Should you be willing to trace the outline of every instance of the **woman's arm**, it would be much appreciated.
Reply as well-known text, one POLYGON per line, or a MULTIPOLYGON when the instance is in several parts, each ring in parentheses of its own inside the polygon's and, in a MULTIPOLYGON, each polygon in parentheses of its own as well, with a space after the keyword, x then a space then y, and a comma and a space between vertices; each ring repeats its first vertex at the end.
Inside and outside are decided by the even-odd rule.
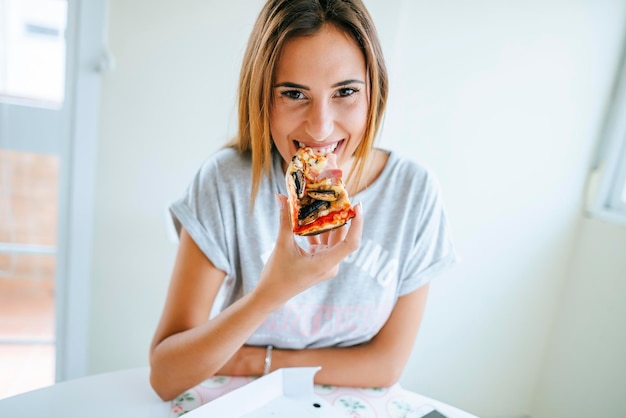
POLYGON ((215 298, 226 274, 216 268, 198 247, 185 230, 181 232, 180 242, 164 310, 150 347, 151 384, 161 398, 170 399, 218 372, 239 349, 265 319, 292 297, 307 289, 337 275, 338 263, 359 247, 362 230, 362 218, 359 206, 349 228, 342 228, 328 233, 328 244, 311 254, 297 245, 292 232, 285 196, 277 196, 280 209, 280 227, 275 248, 264 268, 258 283, 254 290, 237 301, 214 318, 208 320, 215 298))
POLYGON ((249 295, 227 309, 214 320, 208 320, 212 305, 226 273, 216 269, 186 232, 182 230, 178 252, 164 309, 152 342, 150 351, 151 383, 158 395, 165 400, 172 399, 186 389, 193 386, 214 373, 243 343, 264 318, 261 312, 269 310, 249 295), (249 312, 257 313, 252 316, 249 312))
MULTIPOLYGON (((368 342, 354 347, 298 350, 273 350, 272 359, 272 370, 284 367, 305 366, 323 366, 315 377, 315 383, 342 386, 367 387, 386 387, 398 382, 409 357, 421 322, 426 303, 429 285, 425 285, 415 291, 400 297, 389 318, 376 336, 368 342)), ((244 346, 237 353, 218 373, 228 375, 253 375, 262 373, 266 348, 244 346)))

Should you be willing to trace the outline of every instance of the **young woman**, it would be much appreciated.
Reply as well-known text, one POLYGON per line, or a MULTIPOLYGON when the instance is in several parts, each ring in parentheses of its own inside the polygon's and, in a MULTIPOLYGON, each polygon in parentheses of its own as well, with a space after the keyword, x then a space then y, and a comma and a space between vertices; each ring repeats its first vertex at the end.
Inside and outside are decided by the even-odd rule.
POLYGON ((233 143, 208 158, 182 198, 172 205, 171 211, 181 239, 165 306, 150 349, 151 384, 162 399, 170 399, 213 375, 260 375, 279 368, 294 366, 323 366, 314 379, 321 384, 378 387, 389 386, 399 379, 411 351, 425 307, 430 279, 456 260, 435 180, 419 165, 373 145, 384 112, 388 88, 386 70, 377 34, 369 14, 360 0, 269 0, 259 15, 244 57, 239 86, 239 132, 233 143), (356 215, 347 226, 308 238, 293 235, 286 200, 285 170, 294 153, 303 145, 334 155, 346 176, 346 187, 356 207, 356 215))

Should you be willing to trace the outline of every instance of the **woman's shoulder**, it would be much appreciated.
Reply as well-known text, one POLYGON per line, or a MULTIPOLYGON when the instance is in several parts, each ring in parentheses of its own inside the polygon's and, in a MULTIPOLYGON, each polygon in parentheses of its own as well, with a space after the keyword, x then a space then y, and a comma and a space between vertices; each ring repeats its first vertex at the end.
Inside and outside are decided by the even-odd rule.
POLYGON ((422 202, 437 199, 441 192, 440 184, 435 174, 431 168, 418 160, 397 151, 391 150, 385 168, 382 174, 372 189, 381 194, 385 194, 393 196, 403 196, 402 201, 409 205, 420 206, 422 202))
POLYGON ((251 155, 247 152, 241 152, 234 148, 229 146, 227 146, 217 150, 210 155, 208 157, 206 161, 221 165, 224 164, 239 164, 248 165, 251 160, 251 155))
POLYGON ((233 174, 240 174, 244 173, 248 174, 251 167, 251 158, 249 153, 243 153, 231 147, 225 147, 219 149, 208 156, 201 165, 200 171, 200 175, 217 175, 229 177, 233 174))
POLYGON ((435 181, 432 170, 421 162, 397 151, 393 150, 387 151, 389 154, 385 169, 383 172, 387 179, 388 180, 398 180, 404 182, 408 181, 413 182, 430 182, 435 181))

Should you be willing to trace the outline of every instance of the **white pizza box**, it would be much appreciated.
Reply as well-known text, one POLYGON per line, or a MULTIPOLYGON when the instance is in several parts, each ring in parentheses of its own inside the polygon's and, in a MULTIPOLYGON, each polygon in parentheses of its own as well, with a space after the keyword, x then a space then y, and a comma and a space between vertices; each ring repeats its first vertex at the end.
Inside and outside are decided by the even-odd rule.
POLYGON ((336 418, 345 417, 338 410, 314 393, 313 376, 322 367, 294 367, 279 369, 255 380, 240 388, 228 393, 185 414, 185 418, 245 417, 246 418, 284 417, 315 418, 319 417, 336 418))

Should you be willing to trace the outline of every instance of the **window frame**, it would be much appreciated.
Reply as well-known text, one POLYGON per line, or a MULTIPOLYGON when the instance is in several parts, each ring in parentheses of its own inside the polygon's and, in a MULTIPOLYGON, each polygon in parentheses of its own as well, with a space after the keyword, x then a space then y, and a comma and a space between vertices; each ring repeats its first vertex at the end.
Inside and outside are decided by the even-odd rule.
POLYGON ((596 218, 626 226, 626 51, 624 51, 619 67, 607 113, 605 124, 600 139, 600 143, 592 167, 591 187, 592 191, 592 198, 588 210, 590 216, 596 218))
POLYGON ((57 258, 56 339, 57 343, 56 362, 56 382, 89 375, 89 321, 91 306, 91 255, 93 247, 93 220, 95 205, 95 183, 98 135, 98 125, 101 79, 107 68, 103 59, 106 49, 108 18, 108 0, 68 0, 65 99, 63 109, 64 114, 63 141, 61 155, 61 179, 58 230, 57 258))

